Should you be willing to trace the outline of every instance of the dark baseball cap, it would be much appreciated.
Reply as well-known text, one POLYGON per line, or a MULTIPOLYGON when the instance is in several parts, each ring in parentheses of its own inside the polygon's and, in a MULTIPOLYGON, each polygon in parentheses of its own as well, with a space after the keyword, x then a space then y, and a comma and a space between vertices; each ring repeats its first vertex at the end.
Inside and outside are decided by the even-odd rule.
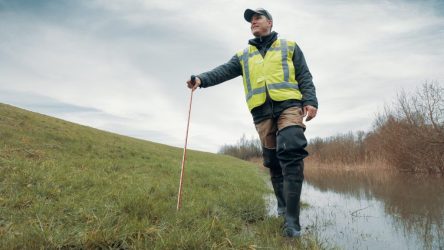
POLYGON ((272 20, 272 17, 270 13, 266 10, 262 8, 258 8, 254 10, 250 9, 246 9, 244 13, 244 17, 247 22, 251 22, 251 19, 255 13, 256 14, 262 15, 266 17, 270 20, 272 20))

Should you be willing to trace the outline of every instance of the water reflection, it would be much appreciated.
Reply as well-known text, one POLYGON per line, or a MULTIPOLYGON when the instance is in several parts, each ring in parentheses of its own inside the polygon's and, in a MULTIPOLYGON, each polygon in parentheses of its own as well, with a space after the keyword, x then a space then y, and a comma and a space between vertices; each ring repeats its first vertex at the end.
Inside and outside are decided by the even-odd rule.
POLYGON ((384 171, 366 171, 366 172, 323 170, 306 167, 305 171, 306 181, 301 198, 314 206, 310 209, 304 211, 306 224, 319 226, 318 222, 324 225, 324 236, 336 242, 341 246, 348 249, 354 248, 387 249, 444 249, 444 179, 437 177, 420 177, 407 174, 391 173, 384 171))

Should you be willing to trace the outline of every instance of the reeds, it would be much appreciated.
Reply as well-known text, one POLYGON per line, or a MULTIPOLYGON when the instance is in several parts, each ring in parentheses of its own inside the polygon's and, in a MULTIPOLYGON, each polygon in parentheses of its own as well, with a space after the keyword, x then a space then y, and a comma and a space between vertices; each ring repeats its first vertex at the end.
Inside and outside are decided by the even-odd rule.
POLYGON ((406 172, 437 174, 444 175, 444 88, 436 82, 426 83, 412 93, 401 91, 391 106, 386 106, 383 112, 378 114, 374 122, 373 129, 369 132, 360 131, 356 133, 341 134, 326 138, 314 138, 307 148, 311 155, 310 160, 318 165, 343 166, 356 165, 378 167, 378 166, 387 167, 406 172))

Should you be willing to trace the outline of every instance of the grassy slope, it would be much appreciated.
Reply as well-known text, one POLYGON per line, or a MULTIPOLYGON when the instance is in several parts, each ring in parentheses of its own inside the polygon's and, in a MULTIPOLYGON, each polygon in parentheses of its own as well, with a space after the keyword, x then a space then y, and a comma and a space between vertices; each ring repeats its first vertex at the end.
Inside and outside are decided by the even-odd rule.
POLYGON ((308 235, 300 241, 290 242, 278 236, 281 221, 276 218, 267 218, 263 197, 268 191, 261 175, 254 165, 231 157, 189 150, 184 188, 183 206, 179 214, 175 211, 182 150, 177 148, 109 133, 5 105, 0 103, 0 249, 21 248, 58 248, 62 247, 85 248, 152 248, 163 249, 230 248, 268 247, 279 248, 303 247, 318 248, 308 235))

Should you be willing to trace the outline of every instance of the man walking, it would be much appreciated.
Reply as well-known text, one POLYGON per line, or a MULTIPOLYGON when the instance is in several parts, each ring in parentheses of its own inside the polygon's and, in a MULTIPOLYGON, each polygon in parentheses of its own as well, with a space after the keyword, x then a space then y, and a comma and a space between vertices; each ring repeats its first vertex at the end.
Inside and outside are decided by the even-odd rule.
POLYGON ((264 9, 260 8, 255 10, 247 9, 244 13, 245 20, 251 23, 251 31, 255 38, 249 40, 249 46, 232 57, 230 61, 210 71, 197 75, 194 81, 187 80, 188 87, 194 90, 199 87, 209 87, 242 75, 247 104, 252 116, 262 144, 264 166, 270 169, 271 182, 277 199, 278 207, 278 214, 285 217, 283 235, 287 237, 299 237, 301 233, 301 228, 299 220, 299 205, 303 179, 304 159, 308 154, 305 150, 307 143, 304 133, 305 129, 303 117, 308 121, 316 116, 318 106, 315 89, 311 75, 302 52, 296 43, 292 41, 278 38, 276 32, 272 31, 273 21, 271 14, 264 9))

